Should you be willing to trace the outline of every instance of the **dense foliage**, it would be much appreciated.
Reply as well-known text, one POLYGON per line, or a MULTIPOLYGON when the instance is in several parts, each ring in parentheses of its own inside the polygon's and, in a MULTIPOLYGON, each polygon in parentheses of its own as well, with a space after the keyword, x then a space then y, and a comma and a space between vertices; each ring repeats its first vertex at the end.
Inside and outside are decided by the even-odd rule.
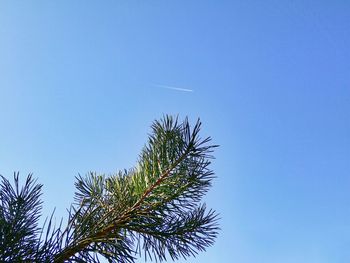
POLYGON ((41 186, 29 174, 23 186, 19 186, 19 174, 14 174, 14 187, 3 175, 0 187, 0 262, 99 262, 103 257, 110 262, 135 262, 136 256, 143 255, 146 259, 164 261, 169 257, 174 260, 179 258, 192 256, 213 244, 218 232, 217 215, 213 210, 207 210, 204 204, 199 203, 211 184, 214 174, 209 168, 212 150, 217 146, 209 144, 210 138, 201 139, 198 135, 202 124, 198 120, 192 130, 187 119, 181 122, 168 115, 159 121, 155 121, 152 126, 152 131, 147 143, 139 156, 137 164, 133 169, 121 171, 117 174, 108 176, 90 172, 86 177, 78 176, 75 183, 76 191, 73 203, 69 211, 67 225, 52 226, 53 217, 47 219, 44 227, 38 227, 38 220, 41 215, 41 186))

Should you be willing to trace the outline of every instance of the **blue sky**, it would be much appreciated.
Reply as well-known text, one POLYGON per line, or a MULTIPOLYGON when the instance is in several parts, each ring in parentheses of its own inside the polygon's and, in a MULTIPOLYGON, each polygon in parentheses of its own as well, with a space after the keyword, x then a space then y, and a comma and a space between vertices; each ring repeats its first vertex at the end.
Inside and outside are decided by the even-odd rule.
POLYGON ((24 175, 32 172, 44 186, 45 214, 49 214, 55 206, 57 217, 64 216, 74 194, 74 176, 92 171, 110 173, 133 166, 146 139, 152 121, 167 113, 195 119, 199 116, 203 123, 203 136, 212 135, 214 143, 222 145, 215 153, 216 159, 211 166, 218 176, 206 199, 207 205, 220 212, 222 229, 215 245, 189 262, 286 263, 341 263, 350 261, 350 38, 350 5, 348 1, 247 1, 0 1, 0 174, 11 177, 14 170, 24 175), (194 92, 168 89, 164 86, 188 89, 194 92))

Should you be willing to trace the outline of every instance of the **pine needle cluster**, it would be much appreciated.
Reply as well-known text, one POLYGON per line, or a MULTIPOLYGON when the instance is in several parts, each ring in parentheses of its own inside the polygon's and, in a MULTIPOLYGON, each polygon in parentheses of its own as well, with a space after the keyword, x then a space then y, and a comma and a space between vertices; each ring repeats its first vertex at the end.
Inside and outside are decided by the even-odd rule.
POLYGON ((176 118, 164 115, 164 118, 153 123, 151 133, 147 142, 138 159, 137 164, 133 169, 121 171, 116 174, 108 176, 92 172, 84 176, 78 176, 75 183, 76 191, 73 204, 70 208, 66 225, 52 226, 53 216, 46 220, 45 227, 39 227, 38 222, 41 212, 42 203, 40 199, 42 186, 29 175, 24 185, 20 189, 18 174, 14 176, 14 186, 3 176, 0 187, 0 262, 99 262, 104 258, 109 262, 135 262, 136 258, 141 255, 147 260, 164 261, 169 257, 173 260, 194 256, 213 244, 219 230, 217 213, 200 202, 210 187, 214 174, 210 167, 213 149, 218 146, 210 144, 211 138, 200 138, 201 123, 199 119, 192 129, 187 118, 181 122, 176 118))

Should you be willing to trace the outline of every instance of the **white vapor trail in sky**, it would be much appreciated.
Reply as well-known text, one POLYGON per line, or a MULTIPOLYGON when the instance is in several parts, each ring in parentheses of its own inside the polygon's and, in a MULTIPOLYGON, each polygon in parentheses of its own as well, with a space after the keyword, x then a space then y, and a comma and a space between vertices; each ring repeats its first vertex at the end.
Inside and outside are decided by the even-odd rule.
POLYGON ((170 86, 164 85, 160 85, 156 84, 158 85, 153 85, 153 86, 162 88, 167 89, 179 91, 188 92, 194 92, 194 90, 190 89, 181 88, 170 86))

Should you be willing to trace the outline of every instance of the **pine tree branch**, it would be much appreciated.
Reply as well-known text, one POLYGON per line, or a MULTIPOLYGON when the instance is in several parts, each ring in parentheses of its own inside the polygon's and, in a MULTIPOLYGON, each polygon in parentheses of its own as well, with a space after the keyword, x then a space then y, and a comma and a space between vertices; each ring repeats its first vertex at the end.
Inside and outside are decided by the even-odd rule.
POLYGON ((54 262, 61 263, 72 260, 83 259, 93 260, 93 253, 97 252, 113 262, 118 258, 125 262, 135 262, 130 253, 137 253, 132 250, 135 241, 139 252, 141 239, 146 255, 153 255, 161 261, 166 259, 166 250, 173 259, 181 256, 185 258, 196 253, 212 243, 217 234, 216 215, 212 210, 205 216, 205 209, 197 204, 206 192, 212 178, 212 172, 206 167, 211 163, 206 159, 211 158, 210 154, 216 145, 206 146, 211 138, 201 139, 197 136, 201 125, 198 121, 191 133, 187 119, 180 125, 167 116, 163 123, 156 121, 152 127, 154 134, 150 136, 149 145, 143 150, 138 168, 129 172, 106 178, 102 175, 91 174, 86 178, 78 178, 76 199, 79 205, 71 214, 68 226, 62 234, 61 241, 66 234, 66 243, 64 249, 59 249, 54 258, 54 262))

